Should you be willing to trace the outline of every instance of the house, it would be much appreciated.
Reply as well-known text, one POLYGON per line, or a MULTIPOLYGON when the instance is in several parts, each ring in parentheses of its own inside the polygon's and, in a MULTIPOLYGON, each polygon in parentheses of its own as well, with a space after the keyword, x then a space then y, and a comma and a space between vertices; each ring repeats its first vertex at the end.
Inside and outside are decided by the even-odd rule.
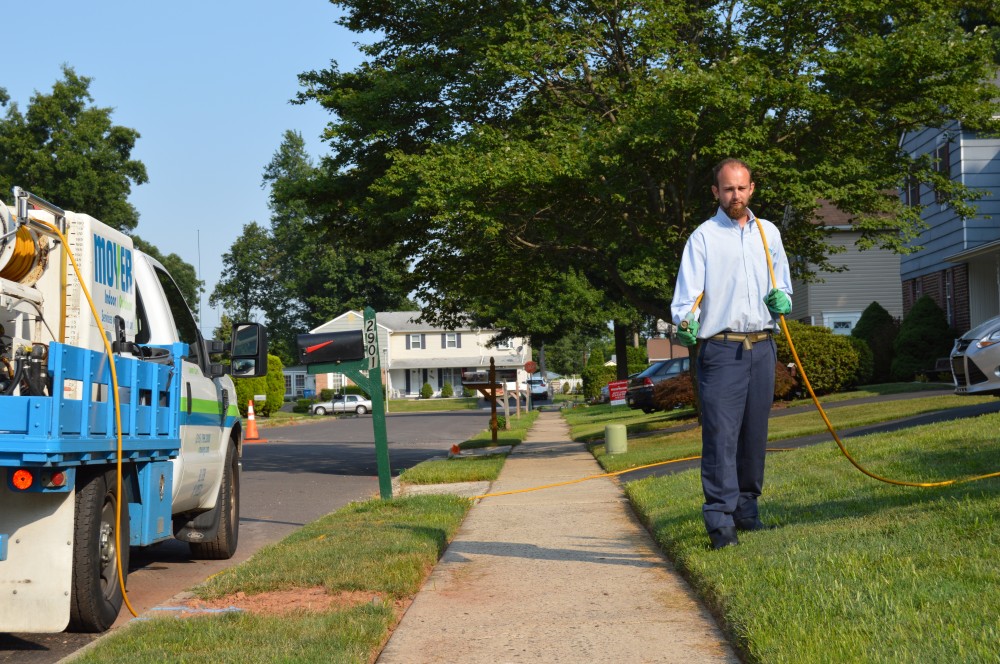
POLYGON ((858 250, 857 244, 862 234, 855 229, 849 216, 831 204, 822 203, 817 213, 815 222, 829 231, 828 243, 845 250, 830 256, 830 263, 848 268, 842 272, 818 274, 821 281, 811 282, 793 280, 793 308, 787 319, 830 328, 836 334, 849 335, 865 310, 873 301, 878 303, 894 317, 901 318, 904 312, 900 284, 900 255, 892 251, 883 249, 858 250))
MULTIPOLYGON (((416 397, 425 383, 430 385, 435 395, 440 395, 442 386, 450 384, 455 394, 460 395, 462 391, 462 374, 469 371, 488 370, 491 356, 497 368, 517 371, 527 377, 522 368, 531 357, 530 345, 518 337, 489 348, 488 344, 496 337, 496 331, 469 327, 454 329, 446 329, 418 322, 420 311, 376 313, 376 320, 385 386, 390 398, 416 397)), ((361 329, 363 322, 363 313, 355 311, 349 311, 310 331, 316 333, 361 329)), ((316 374, 316 390, 343 388, 347 381, 341 373, 316 374)))
POLYGON ((292 400, 316 395, 316 381, 315 376, 309 374, 306 366, 302 365, 283 367, 284 382, 285 384, 285 392, 284 396, 285 400, 292 400))
POLYGON ((968 187, 985 191, 985 195, 975 203, 978 212, 970 219, 962 220, 933 189, 919 182, 909 182, 901 194, 905 204, 922 206, 921 216, 928 226, 913 243, 921 249, 902 258, 900 267, 904 313, 909 310, 918 298, 927 294, 944 310, 949 324, 961 333, 1000 313, 1000 138, 983 137, 955 123, 942 128, 929 128, 905 134, 900 141, 901 148, 914 156, 931 155, 937 168, 968 187))

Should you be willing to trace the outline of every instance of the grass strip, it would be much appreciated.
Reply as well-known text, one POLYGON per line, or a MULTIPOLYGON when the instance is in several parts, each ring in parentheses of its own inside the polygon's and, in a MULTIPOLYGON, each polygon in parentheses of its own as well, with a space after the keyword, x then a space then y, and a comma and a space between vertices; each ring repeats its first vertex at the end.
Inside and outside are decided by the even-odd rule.
MULTIPOLYGON (((1000 559, 996 554, 1000 539, 1000 481, 995 479, 936 489, 897 487, 872 480, 855 471, 833 446, 814 446, 771 457, 761 510, 763 521, 781 525, 778 529, 741 535, 740 547, 710 552, 701 517, 702 497, 698 471, 626 483, 627 495, 660 544, 717 615, 749 662, 996 662, 996 645, 1000 640, 1000 559)), ((993 414, 854 439, 851 443, 860 458, 876 472, 894 478, 929 481, 1000 471, 994 433, 1000 426, 1000 415, 993 414)))
MULTIPOLYGON (((842 406, 826 412, 837 433, 846 429, 959 407, 994 401, 994 397, 976 397, 953 395, 934 396, 892 401, 842 406)), ((701 448, 701 429, 697 427, 689 430, 653 436, 629 439, 627 452, 615 455, 606 455, 603 443, 591 444, 591 449, 600 464, 609 472, 700 454, 701 448)), ((769 445, 780 448, 780 440, 826 432, 827 428, 816 410, 772 418, 769 423, 769 445)), ((850 450, 853 445, 853 439, 845 442, 850 450)))
POLYGON ((389 401, 388 408, 388 413, 434 412, 470 410, 476 410, 483 407, 482 402, 476 397, 459 397, 453 398, 409 399, 394 399, 389 401))
MULTIPOLYGON (((498 454, 444 459, 432 459, 421 462, 401 473, 399 477, 401 483, 419 485, 482 481, 492 481, 497 478, 505 462, 507 454, 498 454)), ((523 442, 528 430, 538 417, 540 411, 531 411, 522 414, 521 418, 510 418, 511 430, 498 430, 497 446, 515 446, 523 442)), ((494 447, 491 430, 486 429, 458 446, 464 450, 494 447)))
POLYGON ((354 503, 309 524, 278 543, 263 548, 245 562, 218 574, 194 591, 202 599, 217 599, 241 592, 250 595, 288 589, 322 587, 329 593, 360 590, 380 599, 348 608, 313 612, 302 611, 282 616, 230 613, 187 619, 166 617, 141 621, 105 638, 77 660, 84 663, 189 661, 194 662, 256 662, 301 661, 366 663, 373 661, 398 618, 393 602, 414 596, 460 525, 471 503, 453 495, 407 497, 354 503))

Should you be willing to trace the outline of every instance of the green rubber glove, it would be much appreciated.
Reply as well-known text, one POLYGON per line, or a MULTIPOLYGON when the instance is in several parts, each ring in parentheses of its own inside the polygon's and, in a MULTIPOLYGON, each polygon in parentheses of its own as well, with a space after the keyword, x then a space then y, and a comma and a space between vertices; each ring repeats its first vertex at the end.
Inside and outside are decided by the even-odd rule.
POLYGON ((776 289, 772 289, 763 300, 769 311, 776 315, 783 315, 788 314, 791 310, 791 303, 789 298, 783 291, 776 289))
POLYGON ((692 313, 688 313, 681 322, 678 329, 677 335, 681 344, 686 347, 691 347, 696 345, 698 341, 697 334, 699 328, 699 324, 692 313))

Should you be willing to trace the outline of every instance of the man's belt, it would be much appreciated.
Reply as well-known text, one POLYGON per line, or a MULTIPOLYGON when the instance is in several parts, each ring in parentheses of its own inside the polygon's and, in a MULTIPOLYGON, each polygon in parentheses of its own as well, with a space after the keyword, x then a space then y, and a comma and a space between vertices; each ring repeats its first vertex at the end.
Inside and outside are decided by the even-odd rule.
POLYGON ((723 332, 710 337, 711 340, 741 342, 746 350, 751 350, 753 344, 771 339, 772 335, 772 331, 766 329, 765 331, 740 333, 734 332, 723 332))

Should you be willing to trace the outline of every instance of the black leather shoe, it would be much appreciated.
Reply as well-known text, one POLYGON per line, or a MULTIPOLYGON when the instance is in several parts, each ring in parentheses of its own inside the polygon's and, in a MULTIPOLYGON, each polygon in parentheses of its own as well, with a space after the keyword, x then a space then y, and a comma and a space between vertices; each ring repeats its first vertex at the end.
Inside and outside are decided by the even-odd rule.
POLYGON ((756 517, 752 518, 735 520, 735 527, 737 531, 747 532, 751 531, 770 530, 775 528, 777 526, 764 524, 759 518, 756 517))
POLYGON ((711 548, 717 550, 729 546, 738 545, 737 531, 735 527, 723 527, 709 532, 708 533, 711 543, 711 548))

